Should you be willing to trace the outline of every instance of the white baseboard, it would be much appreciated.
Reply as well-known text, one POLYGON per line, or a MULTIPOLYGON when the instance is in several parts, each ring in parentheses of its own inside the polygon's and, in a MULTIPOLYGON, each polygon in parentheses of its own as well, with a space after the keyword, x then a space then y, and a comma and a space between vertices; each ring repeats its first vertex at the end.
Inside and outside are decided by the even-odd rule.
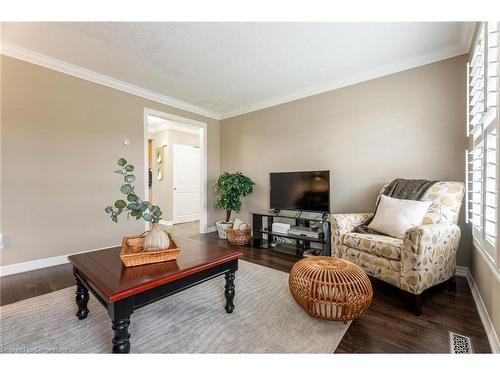
POLYGON ((476 284, 470 272, 469 268, 461 266, 457 266, 456 271, 456 275, 459 276, 466 277, 481 320, 485 329, 491 348, 493 353, 500 353, 500 342, 490 317, 482 299, 476 284))
POLYGON ((207 232, 205 233, 211 233, 217 231, 216 226, 212 226, 207 228, 207 232))
POLYGON ((6 276, 10 275, 34 270, 63 264, 68 263, 67 256, 104 249, 121 246, 121 244, 101 248, 87 250, 79 252, 63 255, 35 260, 7 265, 0 267, 0 277, 6 276))

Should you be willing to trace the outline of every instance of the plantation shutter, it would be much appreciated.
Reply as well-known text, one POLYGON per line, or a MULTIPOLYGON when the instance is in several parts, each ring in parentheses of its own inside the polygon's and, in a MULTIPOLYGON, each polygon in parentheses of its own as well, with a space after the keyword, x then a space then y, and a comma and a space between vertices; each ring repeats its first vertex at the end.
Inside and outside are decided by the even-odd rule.
POLYGON ((481 26, 473 52, 473 55, 468 67, 468 81, 469 85, 468 106, 468 135, 474 135, 474 137, 478 137, 481 132, 481 127, 482 117, 485 109, 484 102, 484 87, 485 65, 484 46, 485 42, 484 37, 484 28, 481 26))
POLYGON ((485 211, 484 230, 486 240, 494 246, 496 245, 497 229, 497 210, 498 204, 497 193, 498 189, 497 182, 497 151, 498 141, 497 137, 498 87, 498 26, 497 22, 489 22, 487 26, 486 43, 487 47, 486 60, 487 60, 486 67, 486 112, 484 118, 484 134, 486 150, 485 155, 485 211))
POLYGON ((482 232, 483 220, 483 157, 482 124, 483 116, 485 109, 484 93, 485 59, 484 52, 485 48, 484 26, 481 26, 473 49, 471 62, 468 65, 468 114, 467 135, 472 138, 472 147, 468 149, 466 162, 467 170, 467 195, 466 200, 467 212, 466 216, 468 221, 472 223, 477 230, 482 232))
POLYGON ((498 211, 498 150, 499 146, 498 129, 498 123, 499 47, 499 27, 497 22, 481 23, 473 48, 471 59, 467 69, 468 74, 467 117, 467 134, 469 138, 469 146, 466 157, 467 197, 466 203, 467 209, 467 220, 473 224, 473 237, 489 255, 495 261, 496 255, 498 211))

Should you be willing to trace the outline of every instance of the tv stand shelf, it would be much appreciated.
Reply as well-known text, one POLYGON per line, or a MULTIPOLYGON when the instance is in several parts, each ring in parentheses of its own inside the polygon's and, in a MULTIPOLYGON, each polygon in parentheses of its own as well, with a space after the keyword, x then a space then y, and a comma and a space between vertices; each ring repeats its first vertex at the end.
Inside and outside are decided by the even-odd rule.
POLYGON ((284 234, 280 232, 276 232, 270 231, 267 229, 262 229, 260 232, 263 234, 265 234, 273 236, 287 238, 299 240, 306 240, 309 242, 321 243, 325 243, 326 242, 324 238, 318 238, 320 239, 313 238, 309 238, 305 236, 301 236, 295 235, 284 234))
MULTIPOLYGON (((327 256, 331 255, 329 214, 298 212, 285 211, 277 212, 270 210, 268 211, 256 211, 252 212, 252 217, 253 237, 252 244, 254 248, 262 248, 271 249, 274 237, 286 238, 295 240, 295 246, 293 247, 296 251, 297 255, 302 254, 304 250, 311 249, 311 243, 321 244, 321 255, 327 256), (276 218, 292 219, 297 226, 311 227, 311 223, 318 224, 320 230, 324 235, 319 238, 312 238, 304 236, 286 234, 272 231, 272 224, 276 218), (268 237, 265 240, 264 236, 268 237)), ((289 244, 286 248, 291 249, 289 244)))

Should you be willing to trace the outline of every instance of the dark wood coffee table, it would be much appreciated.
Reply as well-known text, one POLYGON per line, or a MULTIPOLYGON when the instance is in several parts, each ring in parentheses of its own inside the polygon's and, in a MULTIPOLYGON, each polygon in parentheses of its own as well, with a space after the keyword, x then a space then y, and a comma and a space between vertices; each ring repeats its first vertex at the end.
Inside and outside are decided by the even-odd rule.
POLYGON ((176 261, 172 261, 133 267, 124 267, 119 257, 120 248, 113 248, 69 256, 69 260, 73 265, 73 271, 76 281, 76 302, 78 309, 76 316, 81 320, 86 318, 89 312, 87 306, 90 291, 107 310, 112 322, 112 327, 114 334, 112 341, 112 353, 128 353, 130 349, 129 332, 130 316, 136 309, 223 274, 225 275, 225 311, 230 314, 234 309, 233 301, 235 293, 234 283, 235 272, 238 268, 238 259, 244 254, 237 251, 221 248, 189 240, 178 240, 181 251, 176 261))

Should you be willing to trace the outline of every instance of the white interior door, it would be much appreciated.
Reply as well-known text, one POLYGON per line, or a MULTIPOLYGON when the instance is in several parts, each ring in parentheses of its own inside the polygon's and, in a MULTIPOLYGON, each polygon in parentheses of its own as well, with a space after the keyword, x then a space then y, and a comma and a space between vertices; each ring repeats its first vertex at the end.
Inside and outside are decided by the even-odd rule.
POLYGON ((174 224, 193 221, 200 220, 200 173, 201 169, 200 148, 191 145, 181 144, 173 144, 173 218, 174 224))

